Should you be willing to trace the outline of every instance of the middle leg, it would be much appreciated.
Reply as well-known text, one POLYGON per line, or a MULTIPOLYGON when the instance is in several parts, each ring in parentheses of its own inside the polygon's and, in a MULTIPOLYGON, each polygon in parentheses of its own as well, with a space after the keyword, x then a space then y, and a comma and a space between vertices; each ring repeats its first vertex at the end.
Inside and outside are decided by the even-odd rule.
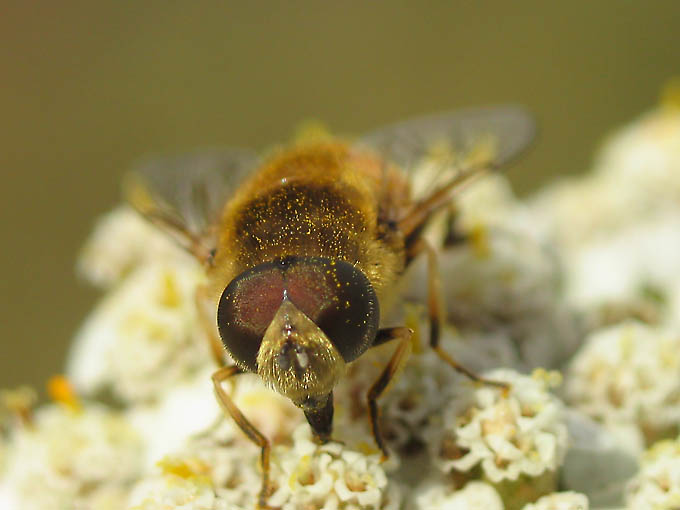
POLYGON ((487 379, 476 374, 457 361, 440 346, 441 327, 443 322, 444 312, 442 300, 441 282, 438 268, 436 251, 424 238, 420 238, 410 249, 408 255, 411 260, 420 253, 425 252, 427 259, 428 281, 428 315, 430 326, 430 345, 439 357, 455 370, 477 383, 495 386, 507 390, 508 384, 487 379))
POLYGON ((408 328, 402 327, 390 328, 380 330, 373 345, 376 346, 394 340, 399 340, 399 343, 390 360, 378 378, 373 384, 369 390, 367 397, 370 418, 371 430, 375 441, 382 453, 382 460, 386 460, 389 454, 382 435, 379 420, 379 411, 377 400, 388 391, 391 383, 403 368, 408 358, 412 348, 411 338, 413 331, 408 328))

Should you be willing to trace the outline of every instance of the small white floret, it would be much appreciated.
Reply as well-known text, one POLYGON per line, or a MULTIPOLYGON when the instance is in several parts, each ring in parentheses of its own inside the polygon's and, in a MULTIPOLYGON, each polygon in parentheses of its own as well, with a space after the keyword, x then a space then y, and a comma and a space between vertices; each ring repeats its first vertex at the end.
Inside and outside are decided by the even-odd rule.
POLYGON ((680 507, 680 439, 662 441, 652 446, 643 457, 641 469, 628 486, 626 493, 626 502, 628 510, 674 510, 680 507))
MULTIPOLYGON (((479 387, 471 396, 452 400, 444 412, 439 441, 432 445, 436 464, 445 472, 456 471, 465 473, 480 465, 486 479, 496 483, 506 480, 516 481, 521 476, 535 477, 555 472, 562 463, 568 446, 568 438, 564 405, 548 390, 558 376, 538 371, 533 376, 525 376, 509 370, 496 370, 484 374, 485 378, 509 383, 509 394, 505 397, 501 389, 487 385, 479 387)), ((437 429, 431 429, 433 434, 437 434, 437 429)))
POLYGON ((360 510, 396 510, 400 508, 402 500, 401 491, 395 482, 389 480, 379 461, 379 455, 366 455, 333 442, 320 446, 312 441, 309 427, 305 424, 296 429, 292 448, 281 447, 275 450, 274 455, 277 466, 274 479, 279 488, 269 500, 269 504, 287 510, 296 510, 302 508, 312 510, 333 509, 360 510))
POLYGON ((589 503, 588 499, 585 495, 574 492, 558 492, 542 497, 534 503, 525 505, 522 510, 589 510, 589 503))
POLYGON ((461 490, 455 490, 444 481, 430 481, 415 490, 413 509, 418 510, 491 510, 504 510, 504 504, 494 487, 486 483, 477 481, 468 482, 461 490))

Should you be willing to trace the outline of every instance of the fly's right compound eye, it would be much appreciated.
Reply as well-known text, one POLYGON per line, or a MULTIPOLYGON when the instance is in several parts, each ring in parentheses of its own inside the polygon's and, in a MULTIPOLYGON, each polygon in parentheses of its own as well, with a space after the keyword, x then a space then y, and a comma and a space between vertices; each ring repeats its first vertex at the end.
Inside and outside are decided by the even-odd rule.
POLYGON ((257 371, 256 357, 264 334, 284 298, 284 276, 275 262, 260 265, 245 271, 231 281, 224 291, 219 302, 217 316, 218 329, 223 343, 231 355, 239 365, 253 372, 257 371))

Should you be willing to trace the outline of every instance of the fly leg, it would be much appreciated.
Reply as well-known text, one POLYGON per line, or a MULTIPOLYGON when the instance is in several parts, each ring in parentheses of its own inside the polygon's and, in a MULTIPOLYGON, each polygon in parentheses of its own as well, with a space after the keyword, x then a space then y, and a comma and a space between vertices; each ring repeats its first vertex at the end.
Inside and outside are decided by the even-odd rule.
POLYGON ((451 248, 459 245, 463 243, 467 240, 467 236, 461 232, 459 226, 455 224, 458 217, 458 212, 455 201, 451 201, 447 206, 445 222, 445 232, 443 240, 443 248, 451 248))
POLYGON ((382 453, 382 461, 386 460, 389 454, 384 441, 380 427, 379 420, 379 411, 377 399, 387 392, 391 383, 404 367, 412 348, 411 338, 413 331, 405 327, 392 328, 382 329, 379 331, 373 346, 379 345, 394 340, 400 340, 391 358, 383 371, 368 391, 367 398, 370 418, 371 430, 376 443, 382 453))
POLYGON ((240 368, 234 365, 221 368, 212 375, 212 379, 217 399, 224 412, 230 415, 238 426, 251 441, 261 448, 260 460, 262 471, 262 485, 258 496, 257 509, 259 510, 272 509, 266 503, 270 490, 269 478, 270 470, 270 442, 242 413, 234 403, 223 388, 222 383, 228 379, 243 372, 240 368))
POLYGON ((455 370, 477 383, 499 387, 506 391, 508 390, 508 385, 502 382, 490 380, 479 376, 458 362, 441 347, 440 343, 441 327, 443 322, 444 312, 442 301, 441 281, 438 269, 437 256, 433 247, 424 239, 420 238, 415 244, 410 247, 408 257, 412 259, 424 251, 427 257, 428 279, 428 312, 430 327, 430 345, 439 357, 455 370))

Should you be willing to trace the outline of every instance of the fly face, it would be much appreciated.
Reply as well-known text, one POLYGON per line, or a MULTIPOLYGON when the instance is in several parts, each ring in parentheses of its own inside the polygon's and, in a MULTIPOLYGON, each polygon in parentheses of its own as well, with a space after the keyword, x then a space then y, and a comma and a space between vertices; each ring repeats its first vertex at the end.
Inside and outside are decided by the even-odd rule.
POLYGON ((369 281, 363 273, 347 262, 319 257, 290 257, 256 266, 243 272, 228 285, 221 296, 218 308, 218 325, 221 337, 226 347, 242 368, 259 374, 266 383, 301 407, 307 409, 324 405, 338 380, 344 374, 345 364, 354 360, 372 345, 378 328, 379 309, 376 295, 369 281))

